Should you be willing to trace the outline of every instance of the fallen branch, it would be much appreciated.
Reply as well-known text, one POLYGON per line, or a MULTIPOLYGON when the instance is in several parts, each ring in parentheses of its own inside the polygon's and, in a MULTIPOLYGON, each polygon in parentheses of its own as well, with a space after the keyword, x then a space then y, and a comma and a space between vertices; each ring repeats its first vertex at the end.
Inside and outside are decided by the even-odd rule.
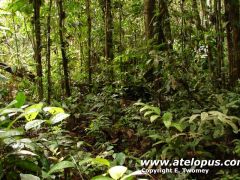
POLYGON ((35 76, 32 72, 25 70, 27 69, 22 68, 15 71, 12 68, 12 67, 4 63, 0 62, 0 69, 2 69, 7 72, 15 76, 22 78, 26 77, 28 80, 34 82, 35 80, 35 76))

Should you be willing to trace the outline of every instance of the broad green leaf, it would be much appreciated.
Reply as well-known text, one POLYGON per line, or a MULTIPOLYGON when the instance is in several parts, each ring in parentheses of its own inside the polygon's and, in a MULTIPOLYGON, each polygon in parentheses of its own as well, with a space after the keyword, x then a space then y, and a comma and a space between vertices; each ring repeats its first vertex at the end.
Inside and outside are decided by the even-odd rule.
POLYGON ((148 109, 150 109, 152 108, 148 105, 146 105, 140 109, 140 112, 142 112, 148 109))
POLYGON ((31 174, 22 174, 21 172, 20 176, 21 180, 40 180, 40 178, 31 174))
POLYGON ((18 92, 15 99, 16 99, 17 103, 15 105, 16 108, 20 108, 21 107, 25 104, 26 98, 25 94, 22 92, 18 92))
POLYGON ((25 109, 24 113, 22 115, 23 117, 24 115, 27 121, 31 121, 35 119, 41 110, 43 106, 43 103, 38 103, 40 104, 35 104, 25 109))
POLYGON ((160 108, 156 107, 150 106, 150 110, 151 108, 156 114, 160 116, 161 110, 160 112, 160 108))
POLYGON ((43 123, 44 122, 46 121, 44 120, 34 120, 32 121, 31 121, 27 123, 26 122, 25 128, 27 132, 30 128, 31 129, 37 127, 43 123))
POLYGON ((47 107, 43 108, 43 110, 52 114, 53 115, 60 113, 64 113, 64 110, 62 108, 58 107, 47 107))
POLYGON ((74 163, 70 161, 62 161, 58 163, 51 167, 51 168, 48 173, 49 175, 56 172, 60 171, 66 168, 71 168, 75 167, 74 163))
POLYGON ((154 111, 147 111, 144 113, 144 117, 145 117, 154 113, 154 111))
POLYGON ((109 167, 110 167, 110 163, 107 159, 101 158, 96 158, 92 159, 92 162, 95 163, 105 165, 109 167))
POLYGON ((171 127, 175 127, 178 131, 182 132, 184 129, 183 125, 180 123, 176 122, 172 122, 171 125, 171 127))
POLYGON ((153 122, 161 116, 157 115, 152 115, 150 118, 150 122, 153 122))
POLYGON ((96 176, 90 179, 93 180, 114 180, 112 178, 100 175, 101 176, 96 176))
POLYGON ((110 168, 108 172, 109 172, 110 176, 115 180, 117 180, 121 178, 127 170, 127 167, 123 166, 116 166, 111 168, 110 168))
POLYGON ((50 118, 50 122, 51 124, 55 124, 58 123, 67 118, 71 115, 70 114, 64 113, 60 113, 58 114, 57 114, 50 118))
POLYGON ((168 112, 167 112, 165 113, 164 113, 163 117, 162 117, 164 125, 165 125, 167 129, 170 128, 173 117, 172 113, 168 112))

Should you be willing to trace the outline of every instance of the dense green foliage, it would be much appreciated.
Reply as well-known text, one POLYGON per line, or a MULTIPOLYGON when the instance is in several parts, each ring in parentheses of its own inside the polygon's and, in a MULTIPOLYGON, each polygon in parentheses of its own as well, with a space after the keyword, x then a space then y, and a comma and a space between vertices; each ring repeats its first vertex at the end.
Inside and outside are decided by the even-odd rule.
POLYGON ((240 25, 239 0, 171 0, 97 0, 0 0, 0 149, 0 179, 12 180, 16 179, 27 180, 50 179, 113 180, 150 179, 240 179, 239 167, 207 167, 211 170, 207 175, 192 173, 143 174, 142 170, 141 159, 172 160, 178 159, 223 160, 239 159, 240 155, 239 129, 240 125, 240 87, 239 83, 240 73, 240 25))

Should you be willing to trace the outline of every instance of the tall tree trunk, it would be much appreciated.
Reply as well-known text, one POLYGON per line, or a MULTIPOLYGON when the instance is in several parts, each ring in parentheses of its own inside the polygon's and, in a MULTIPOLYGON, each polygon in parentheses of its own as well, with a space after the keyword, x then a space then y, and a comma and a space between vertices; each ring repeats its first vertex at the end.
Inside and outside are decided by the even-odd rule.
POLYGON ((186 35, 185 28, 186 24, 184 14, 185 8, 184 10, 185 6, 185 0, 181 0, 180 4, 181 14, 182 12, 181 23, 181 48, 182 60, 185 64, 186 67, 189 67, 189 61, 186 57, 185 53, 184 53, 186 42, 186 35))
POLYGON ((202 30, 201 20, 198 8, 197 0, 192 0, 192 7, 194 11, 194 15, 196 23, 195 21, 195 23, 198 30, 202 30))
POLYGON ((47 87, 48 85, 47 92, 48 92, 47 95, 47 101, 49 105, 51 101, 52 88, 51 73, 51 44, 51 16, 52 4, 52 0, 50 0, 49 3, 49 10, 47 20, 47 51, 46 55, 47 67, 47 87))
POLYGON ((209 21, 206 21, 208 13, 207 7, 206 0, 201 0, 201 4, 202 14, 202 20, 201 25, 202 23, 203 27, 207 28, 208 24, 205 24, 209 21))
POLYGON ((240 77, 240 28, 239 21, 240 23, 239 4, 239 0, 226 0, 224 1, 225 5, 225 12, 226 20, 229 22, 226 27, 227 34, 228 54, 229 67, 230 85, 234 86, 236 82, 240 77))
POLYGON ((158 44, 165 44, 164 49, 172 49, 172 36, 171 29, 170 18, 168 8, 168 1, 166 0, 158 0, 158 10, 159 12, 157 18, 157 24, 156 31, 157 29, 158 38, 157 40, 158 44))
POLYGON ((35 54, 36 67, 37 75, 38 96, 39 100, 42 100, 43 98, 43 88, 42 75, 43 77, 42 68, 41 51, 41 30, 40 17, 40 13, 41 1, 37 0, 35 0, 33 1, 34 13, 34 18, 35 36, 35 40, 36 42, 34 50, 35 54))
POLYGON ((144 0, 144 10, 145 26, 145 32, 147 40, 149 40, 153 39, 154 33, 154 28, 153 24, 154 20, 154 14, 155 4, 155 0, 144 0))
MULTIPOLYGON (((122 28, 123 12, 123 5, 121 2, 119 5, 119 12, 118 10, 119 16, 119 33, 118 31, 119 35, 119 43, 118 52, 120 55, 123 51, 123 49, 122 38, 123 40, 122 35, 122 28)), ((122 57, 120 57, 120 72, 123 72, 124 68, 123 69, 122 57)), ((121 75, 121 80, 122 78, 122 73, 121 75)), ((135 32, 134 34, 136 34, 135 32)))
POLYGON ((18 43, 17 32, 19 30, 16 29, 15 16, 14 18, 15 15, 12 11, 13 28, 14 26, 13 30, 14 28, 14 39, 16 48, 17 58, 17 63, 19 66, 21 61, 20 60, 19 47, 18 43))
MULTIPOLYGON (((105 57, 107 61, 110 65, 112 64, 112 61, 114 57, 113 52, 113 20, 112 13, 111 0, 105 0, 105 57)), ((111 67, 110 70, 110 76, 111 76, 110 80, 113 81, 113 68, 111 67)))
MULTIPOLYGON (((230 81, 229 83, 231 87, 232 85, 233 75, 232 71, 233 73, 233 51, 232 53, 233 48, 233 44, 231 30, 231 26, 230 22, 228 22, 226 26, 226 30, 227 36, 226 34, 227 42, 228 54, 229 70, 229 76, 230 81)), ((225 17, 226 21, 229 21, 230 19, 231 18, 230 15, 230 7, 228 1, 229 0, 224 0, 225 12, 225 17)))
POLYGON ((232 21, 231 22, 232 28, 233 50, 234 62, 233 73, 234 77, 234 81, 238 80, 240 77, 240 25, 239 8, 239 0, 233 0, 229 1, 231 4, 232 21))
POLYGON ((86 0, 86 9, 88 29, 88 81, 89 87, 91 87, 92 81, 92 69, 91 54, 91 29, 92 31, 91 26, 92 26, 91 23, 91 0, 86 0))
POLYGON ((216 32, 216 36, 217 52, 217 63, 216 61, 217 69, 217 86, 222 87, 222 86, 224 82, 222 69, 223 65, 223 43, 222 26, 221 9, 221 1, 217 0, 214 1, 214 5, 216 20, 215 28, 216 32))
MULTIPOLYGON (((211 36, 205 36, 206 33, 205 32, 202 34, 203 36, 204 37, 200 39, 202 40, 203 38, 206 42, 207 50, 207 52, 208 68, 210 72, 210 76, 213 84, 216 82, 217 76, 215 72, 216 71, 214 59, 213 55, 214 47, 213 43, 211 43, 212 39, 211 36)), ((208 4, 207 4, 206 0, 201 0, 201 13, 202 17, 201 18, 202 30, 205 31, 206 31, 211 28, 209 18, 212 7, 212 0, 210 0, 208 4)))
POLYGON ((59 14, 59 34, 61 47, 62 59, 63 68, 64 76, 64 82, 66 94, 69 97, 71 95, 70 86, 69 78, 68 65, 68 60, 66 52, 66 42, 64 36, 63 29, 64 31, 64 25, 65 15, 66 17, 63 7, 63 0, 58 0, 59 14))

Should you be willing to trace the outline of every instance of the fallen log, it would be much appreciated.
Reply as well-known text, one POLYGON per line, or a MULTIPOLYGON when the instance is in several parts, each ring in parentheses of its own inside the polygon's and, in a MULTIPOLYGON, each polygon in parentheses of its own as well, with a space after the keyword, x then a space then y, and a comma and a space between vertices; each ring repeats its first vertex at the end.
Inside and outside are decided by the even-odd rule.
POLYGON ((1 69, 15 76, 22 78, 26 77, 29 81, 35 82, 35 75, 31 72, 23 68, 18 69, 16 70, 12 70, 14 69, 10 66, 4 63, 0 62, 0 69, 1 69))

